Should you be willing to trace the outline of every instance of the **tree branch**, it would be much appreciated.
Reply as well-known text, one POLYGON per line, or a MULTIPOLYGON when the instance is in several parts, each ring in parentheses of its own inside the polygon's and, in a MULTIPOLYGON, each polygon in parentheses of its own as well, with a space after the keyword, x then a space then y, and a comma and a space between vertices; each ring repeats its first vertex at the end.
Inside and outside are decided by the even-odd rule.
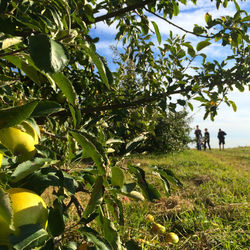
MULTIPOLYGON (((121 15, 127 12, 132 11, 137 9, 142 8, 147 4, 151 2, 153 0, 146 0, 142 2, 140 1, 138 1, 138 3, 131 5, 130 5, 126 7, 110 13, 108 13, 104 15, 97 17, 96 17, 94 22, 87 20, 86 23, 87 25, 92 24, 99 22, 104 21, 111 18, 121 15)), ((73 26, 72 27, 73 29, 73 26)))
POLYGON ((145 10, 159 18, 165 21, 171 25, 185 32, 186 33, 187 33, 197 36, 205 38, 214 38, 214 36, 210 36, 206 35, 197 34, 191 31, 189 31, 177 25, 165 18, 159 15, 154 12, 153 12, 148 9, 144 7, 145 10))
MULTIPOLYGON (((87 113, 98 112, 103 111, 120 109, 129 108, 135 108, 141 105, 146 105, 158 100, 159 100, 168 96, 170 93, 166 92, 158 94, 157 94, 153 96, 146 97, 132 102, 127 102, 118 104, 104 105, 106 106, 90 107, 83 108, 82 107, 81 112, 86 114, 87 113)), ((178 94, 182 92, 182 90, 176 90, 175 92, 171 91, 171 94, 178 94)))
POLYGON ((23 48, 21 49, 20 49, 8 52, 0 54, 0 58, 3 57, 10 55, 13 55, 23 51, 27 50, 27 48, 23 48))

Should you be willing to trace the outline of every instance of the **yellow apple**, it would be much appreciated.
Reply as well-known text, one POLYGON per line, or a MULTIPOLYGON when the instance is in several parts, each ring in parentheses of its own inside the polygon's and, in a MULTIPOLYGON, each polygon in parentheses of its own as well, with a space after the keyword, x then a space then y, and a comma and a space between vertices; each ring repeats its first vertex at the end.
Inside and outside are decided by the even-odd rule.
POLYGON ((175 244, 179 242, 179 238, 178 235, 172 232, 171 232, 167 234, 165 238, 168 243, 174 243, 175 244))
POLYGON ((41 197, 34 192, 30 190, 22 188, 12 188, 6 191, 11 201, 13 216, 13 228, 10 228, 10 224, 6 222, 6 220, 2 214, 0 214, 0 245, 9 245, 8 235, 12 234, 19 235, 19 227, 23 225, 32 224, 37 224, 41 225, 45 230, 47 226, 48 211, 45 203, 41 197))
POLYGON ((18 128, 14 127, 12 127, 0 129, 0 142, 13 153, 13 154, 18 156, 18 161, 21 162, 28 160, 29 160, 35 156, 36 150, 35 146, 38 142, 38 137, 32 126, 26 122, 23 122, 22 125, 25 130, 25 132, 18 128))
POLYGON ((154 223, 152 227, 152 232, 158 234, 164 234, 166 232, 166 228, 162 225, 158 223, 154 223))
POLYGON ((35 145, 39 143, 39 140, 38 135, 34 128, 29 122, 25 121, 24 120, 21 124, 25 130, 25 132, 33 137, 34 141, 34 143, 35 145))
POLYGON ((149 214, 148 214, 146 218, 149 222, 154 222, 154 218, 153 215, 149 214))

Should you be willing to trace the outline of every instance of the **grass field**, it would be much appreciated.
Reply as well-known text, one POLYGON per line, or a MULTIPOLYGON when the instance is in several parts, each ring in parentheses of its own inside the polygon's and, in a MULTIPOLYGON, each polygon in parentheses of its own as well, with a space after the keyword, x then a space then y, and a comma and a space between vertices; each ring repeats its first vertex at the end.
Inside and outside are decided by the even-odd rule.
MULTIPOLYGON (((131 156, 129 160, 136 164, 139 164, 147 173, 149 165, 158 165, 173 170, 183 184, 183 188, 178 188, 172 185, 172 195, 163 197, 159 201, 151 202, 146 201, 138 202, 130 201, 125 204, 125 225, 121 231, 123 239, 133 239, 139 242, 143 249, 250 249, 249 223, 250 215, 249 211, 250 177, 249 171, 250 167, 250 147, 240 147, 221 151, 217 150, 207 151, 188 150, 181 153, 177 153, 169 155, 138 155, 131 156), (165 226, 168 232, 175 232, 180 238, 180 242, 174 245, 170 245, 165 241, 165 237, 162 235, 153 234, 151 230, 152 225, 145 219, 148 214, 152 214, 156 222, 165 226)), ((150 183, 159 184, 157 179, 148 174, 147 178, 150 183)))

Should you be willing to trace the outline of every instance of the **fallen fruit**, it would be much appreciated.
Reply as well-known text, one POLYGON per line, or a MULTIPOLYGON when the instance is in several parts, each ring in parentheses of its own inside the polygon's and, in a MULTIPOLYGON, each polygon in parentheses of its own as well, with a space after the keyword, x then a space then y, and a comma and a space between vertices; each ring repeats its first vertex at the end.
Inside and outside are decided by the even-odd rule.
POLYGON ((140 192, 136 191, 131 191, 130 194, 131 197, 136 199, 137 200, 143 201, 146 199, 144 197, 140 192))
POLYGON ((123 199, 124 201, 129 203, 130 201, 130 199, 126 196, 124 196, 123 199))
POLYGON ((32 224, 40 224, 45 230, 47 226, 48 211, 45 203, 41 197, 32 191, 27 189, 21 188, 12 188, 6 191, 9 196, 11 203, 12 207, 13 219, 13 225, 12 229, 7 221, 5 215, 1 210, 0 215, 0 245, 4 244, 8 246, 9 242, 8 236, 11 234, 19 235, 19 227, 23 225, 32 224))
POLYGON ((178 235, 172 232, 171 232, 167 234, 165 238, 168 243, 174 243, 175 244, 179 242, 179 238, 178 235))
POLYGON ((158 223, 154 223, 152 227, 152 232, 158 234, 164 234, 166 232, 166 228, 162 225, 158 223))
POLYGON ((148 213, 147 217, 146 217, 149 222, 154 222, 154 218, 153 215, 149 214, 148 213))

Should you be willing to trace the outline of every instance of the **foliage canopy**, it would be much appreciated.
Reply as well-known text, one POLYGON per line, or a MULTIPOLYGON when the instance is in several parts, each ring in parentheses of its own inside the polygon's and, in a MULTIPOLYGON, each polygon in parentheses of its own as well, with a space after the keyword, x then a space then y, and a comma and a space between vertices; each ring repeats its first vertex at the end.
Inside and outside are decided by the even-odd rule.
MULTIPOLYGON (((18 162, 8 149, 1 147, 1 151, 5 154, 1 175, 1 186, 4 190, 9 187, 24 187, 41 194, 50 186, 56 186, 55 198, 49 209, 49 232, 33 226, 23 228, 21 236, 9 238, 16 249, 23 249, 22 246, 34 247, 44 245, 43 249, 54 249, 65 244, 60 238, 67 228, 67 216, 70 205, 75 205, 80 219, 75 226, 79 228, 79 232, 98 249, 129 249, 130 243, 122 243, 116 227, 123 224, 123 209, 120 195, 130 195, 131 191, 139 189, 148 200, 160 199, 161 195, 148 181, 142 168, 129 164, 124 170, 118 162, 109 160, 107 154, 113 151, 113 145, 125 142, 120 138, 124 133, 131 134, 128 138, 133 140, 126 142, 124 154, 130 153, 143 139, 145 134, 138 135, 134 129, 140 112, 146 109, 145 130, 150 129, 147 119, 155 113, 166 114, 166 109, 174 113, 178 106, 188 106, 192 109, 191 99, 199 100, 206 109, 204 117, 216 115, 218 104, 225 102, 236 110, 235 103, 227 98, 227 93, 235 87, 243 92, 249 81, 249 38, 248 33, 249 17, 246 11, 241 9, 235 0, 236 13, 232 16, 214 18, 207 12, 204 17, 207 24, 203 27, 196 25, 192 31, 188 31, 172 22, 171 18, 178 15, 180 5, 187 4, 187 0, 115 0, 88 1, 74 0, 39 0, 35 1, 19 0, 1 0, 0 8, 0 129, 19 125, 27 119, 38 133, 40 128, 42 135, 35 158, 22 163, 18 162), (89 35, 97 22, 104 22, 108 25, 115 24, 117 29, 116 38, 123 45, 123 51, 119 51, 119 59, 114 60, 118 68, 112 73, 104 58, 96 52, 96 46, 100 39, 89 35), (150 16, 155 16, 189 34, 193 34, 201 39, 195 48, 184 36, 176 36, 170 31, 168 38, 164 42, 156 22, 150 21, 150 16), (232 54, 220 62, 207 60, 207 55, 202 53, 202 49, 215 43, 231 48, 232 54), (75 163, 83 158, 90 159, 89 167, 77 172, 62 168, 63 163, 75 163), (75 195, 81 190, 90 196, 84 210, 75 195), (192 67, 193 74, 187 73, 196 57, 202 57, 201 67, 192 67), (128 183, 124 181, 127 174, 132 176, 133 182, 128 183), (151 38, 155 33, 159 46, 154 45, 151 38), (126 124, 122 123, 124 115, 131 120, 126 124), (232 68, 227 65, 229 59, 234 62, 232 68), (92 227, 91 221, 95 221, 99 229, 92 227), (114 184, 117 177, 120 187, 114 184), (28 231, 34 233, 26 238, 28 231), (172 98, 178 94, 177 102, 172 98), (109 170, 116 166, 115 172, 109 170)), ((158 173, 168 193, 171 183, 182 186, 171 170, 160 169, 156 166, 151 170, 158 173)), ((227 7, 229 0, 215 0, 217 9, 227 7)), ((10 211, 10 205, 1 203, 0 211, 10 211)), ((76 249, 75 244, 68 243, 67 249, 76 249)), ((7 195, 0 189, 0 201, 7 195)), ((191 0, 194 5, 197 1, 191 0)))

